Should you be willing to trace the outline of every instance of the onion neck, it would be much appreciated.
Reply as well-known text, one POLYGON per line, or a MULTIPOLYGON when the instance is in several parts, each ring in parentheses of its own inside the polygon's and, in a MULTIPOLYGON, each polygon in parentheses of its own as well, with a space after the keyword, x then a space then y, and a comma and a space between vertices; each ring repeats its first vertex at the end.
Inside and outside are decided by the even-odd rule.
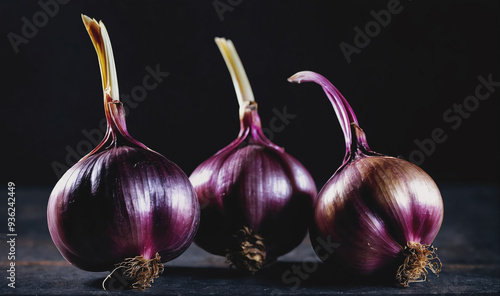
POLYGON ((127 145, 131 145, 143 148, 148 149, 145 145, 132 138, 128 132, 125 119, 126 114, 122 103, 119 98, 119 91, 117 75, 113 52, 109 36, 105 26, 102 21, 98 22, 82 14, 82 19, 97 53, 100 69, 104 99, 104 106, 107 125, 106 135, 100 144, 84 158, 107 148, 127 145))
POLYGON ((334 85, 328 80, 320 74, 310 71, 303 71, 295 74, 288 79, 289 82, 301 83, 302 82, 315 82, 321 86, 331 103, 337 116, 344 135, 346 152, 343 163, 344 164, 354 159, 364 156, 371 155, 377 153, 372 152, 368 145, 365 134, 359 126, 357 118, 353 110, 347 101, 334 85))
POLYGON ((263 133, 260 118, 257 111, 257 106, 251 86, 242 63, 232 41, 224 38, 215 38, 215 41, 223 57, 231 76, 239 104, 240 126, 240 132, 236 141, 230 146, 239 145, 248 140, 248 144, 258 144, 268 146, 283 151, 284 149, 271 142, 263 133))
POLYGON ((363 157, 372 156, 381 156, 381 154, 375 152, 370 149, 366 141, 366 136, 363 130, 355 123, 351 123, 351 134, 353 135, 351 145, 347 152, 344 160, 344 164, 358 159, 363 157))
POLYGON ((261 125, 261 121, 257 111, 257 103, 251 101, 240 114, 242 114, 240 118, 240 131, 237 140, 239 145, 244 142, 246 142, 249 144, 254 144, 268 146, 283 152, 284 149, 271 142, 264 134, 261 125))

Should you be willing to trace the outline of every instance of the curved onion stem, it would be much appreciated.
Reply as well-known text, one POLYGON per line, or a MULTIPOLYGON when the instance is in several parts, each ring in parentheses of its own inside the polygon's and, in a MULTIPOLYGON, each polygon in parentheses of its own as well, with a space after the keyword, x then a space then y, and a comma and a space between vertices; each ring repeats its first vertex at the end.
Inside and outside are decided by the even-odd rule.
POLYGON ((215 41, 226 63, 228 69, 232 78, 233 83, 239 104, 240 108, 240 117, 243 117, 246 108, 250 102, 255 102, 253 92, 249 81, 242 63, 232 41, 224 38, 215 37, 215 41))
MULTIPOLYGON (((310 82, 315 82, 321 86, 329 99, 334 109, 342 129, 345 139, 346 145, 346 149, 349 149, 351 145, 352 137, 350 128, 350 124, 352 119, 350 115, 347 111, 343 102, 342 96, 332 84, 325 78, 321 75, 310 71, 301 71, 288 78, 288 81, 293 83, 310 82)), ((353 120, 356 120, 355 116, 353 120)))
POLYGON ((359 127, 357 118, 353 110, 348 102, 333 84, 320 74, 309 71, 301 71, 288 78, 289 82, 299 83, 304 82, 315 82, 321 86, 329 99, 335 111, 344 135, 346 144, 346 155, 344 161, 347 161, 352 152, 354 152, 359 148, 368 152, 372 152, 371 151, 367 143, 365 134, 359 127), (352 129, 354 130, 354 136, 352 129))

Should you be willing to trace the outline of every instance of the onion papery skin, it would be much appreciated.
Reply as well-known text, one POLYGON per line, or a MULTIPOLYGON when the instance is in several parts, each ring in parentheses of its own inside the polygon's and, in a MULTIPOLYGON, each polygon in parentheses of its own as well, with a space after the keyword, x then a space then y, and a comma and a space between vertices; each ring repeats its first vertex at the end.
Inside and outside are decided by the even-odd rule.
POLYGON ((67 171, 56 185, 50 197, 48 207, 48 225, 54 243, 66 260, 79 268, 90 271, 105 271, 111 269, 126 258, 142 255, 145 259, 150 259, 158 252, 163 262, 174 259, 187 249, 191 243, 196 232, 199 219, 199 208, 194 190, 187 177, 179 167, 156 152, 140 148, 122 146, 107 149, 94 155, 88 156, 67 171))
POLYGON ((334 109, 344 134, 346 151, 343 163, 321 190, 316 201, 314 213, 314 225, 310 231, 310 239, 319 258, 335 267, 361 275, 371 275, 379 272, 399 285, 406 286, 413 282, 427 281, 427 275, 431 270, 435 275, 440 272, 442 265, 436 253, 437 248, 431 245, 441 226, 443 219, 443 201, 439 190, 432 178, 419 167, 405 160, 384 155, 370 150, 365 133, 359 126, 356 115, 347 101, 342 95, 325 77, 310 71, 301 71, 289 78, 289 82, 314 82, 322 86, 334 109), (334 243, 334 250, 324 248, 324 241, 334 243))
POLYGON ((298 161, 268 139, 263 133, 252 88, 241 61, 232 41, 224 38, 214 38, 222 55, 232 79, 239 105, 240 123, 240 133, 234 141, 198 166, 191 175, 190 179, 197 194, 201 210, 200 226, 195 239, 196 244, 210 253, 225 256, 227 263, 241 271, 253 274, 299 245, 303 240, 312 221, 314 201, 317 193, 314 181, 309 173, 298 161))
POLYGON ((299 245, 303 240, 312 221, 313 205, 317 191, 311 175, 298 161, 279 147, 273 144, 263 135, 257 110, 247 110, 242 118, 240 134, 235 141, 198 166, 191 175, 190 179, 196 191, 201 207, 201 223, 195 239, 196 244, 210 253, 224 256, 235 243, 233 235, 244 226, 249 227, 263 238, 266 250, 266 261, 271 262, 299 245))
POLYGON ((311 241, 319 257, 326 255, 318 243, 319 239, 340 243, 324 261, 338 267, 346 267, 352 271, 364 275, 369 275, 401 263, 401 252, 408 242, 416 242, 430 246, 439 231, 443 218, 443 204, 437 185, 422 169, 404 160, 387 156, 364 156, 349 162, 341 168, 336 173, 324 186, 318 196, 315 206, 315 225, 310 234, 311 241))
POLYGON ((97 52, 101 73, 107 130, 101 143, 66 172, 57 183, 50 196, 47 209, 47 218, 49 230, 53 241, 64 258, 73 265, 88 271, 113 271, 102 282, 103 289, 114 288, 108 281, 115 274, 122 274, 121 289, 147 289, 164 269, 162 263, 174 259, 187 249, 192 242, 199 223, 199 206, 195 192, 187 176, 177 165, 133 138, 128 132, 125 119, 125 109, 120 101, 116 70, 110 41, 106 28, 103 23, 82 15, 82 19, 97 52))

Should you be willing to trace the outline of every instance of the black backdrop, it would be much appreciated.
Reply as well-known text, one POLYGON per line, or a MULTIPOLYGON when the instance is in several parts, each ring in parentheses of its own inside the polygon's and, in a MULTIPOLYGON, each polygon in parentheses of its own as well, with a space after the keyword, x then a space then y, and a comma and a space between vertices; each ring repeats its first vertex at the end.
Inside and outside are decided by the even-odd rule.
POLYGON ((491 88, 492 95, 486 101, 471 97, 480 83, 477 77, 499 81, 499 1, 420 1, 400 0, 368 1, 257 1, 244 0, 188 1, 9 1, 1 0, 0 5, 0 76, 2 144, 2 183, 12 179, 19 186, 44 185, 53 186, 59 177, 53 167, 65 167, 90 148, 88 133, 97 138, 99 123, 104 117, 100 76, 96 54, 80 18, 81 12, 106 23, 112 41, 122 98, 135 93, 126 122, 132 136, 174 161, 189 175, 197 165, 233 140, 239 131, 237 101, 228 71, 213 39, 218 36, 232 39, 244 64, 258 103, 263 126, 269 128, 278 111, 295 115, 282 130, 275 129, 270 138, 307 166, 320 187, 340 165, 344 152, 342 134, 331 107, 319 86, 312 84, 292 85, 285 79, 299 70, 313 70, 329 78, 350 102, 374 151, 415 160, 438 182, 468 182, 497 183, 499 153, 498 85, 491 88), (140 89, 148 67, 169 73, 155 89, 142 93, 140 89), (375 25, 376 18, 372 12, 378 13, 389 6, 396 12, 384 25, 375 25), (360 47, 347 60, 340 47, 342 43, 360 47), (367 23, 371 40, 356 39, 358 28, 364 33, 367 23), (445 134, 437 142, 429 143, 435 129, 445 134), (418 146, 419 141, 427 144, 425 149, 418 146), (465 103, 468 109, 458 110, 465 103))

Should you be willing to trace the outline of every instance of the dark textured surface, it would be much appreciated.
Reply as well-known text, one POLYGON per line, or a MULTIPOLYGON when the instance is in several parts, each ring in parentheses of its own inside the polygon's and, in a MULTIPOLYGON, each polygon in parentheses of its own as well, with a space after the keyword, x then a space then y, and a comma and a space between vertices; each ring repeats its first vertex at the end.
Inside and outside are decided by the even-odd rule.
MULTIPOLYGON (((434 244, 439 247, 438 254, 445 265, 439 277, 429 276, 430 283, 414 283, 408 288, 401 288, 382 283, 374 279, 349 279, 326 270, 315 256, 307 238, 303 244, 271 266, 254 276, 242 275, 226 266, 222 257, 213 256, 193 245, 185 253, 175 260, 166 264, 165 272, 155 282, 152 288, 143 292, 121 290, 120 294, 136 295, 140 294, 177 295, 212 294, 221 295, 288 295, 374 294, 381 295, 397 294, 414 295, 424 294, 447 295, 499 295, 499 266, 500 262, 499 241, 499 187, 488 186, 440 185, 445 205, 445 214, 442 228, 434 244), (300 276, 292 273, 300 267, 300 276)), ((46 203, 51 190, 47 188, 26 189, 18 188, 16 192, 17 225, 16 266, 16 289, 8 288, 6 276, 8 250, 5 245, 5 235, 2 236, 0 247, 1 268, 0 294, 45 295, 49 294, 70 295, 102 295, 110 293, 102 290, 101 283, 107 273, 90 273, 69 265, 60 255, 50 239, 46 223, 46 203)), ((0 221, 6 221, 6 214, 2 211, 0 221)))

